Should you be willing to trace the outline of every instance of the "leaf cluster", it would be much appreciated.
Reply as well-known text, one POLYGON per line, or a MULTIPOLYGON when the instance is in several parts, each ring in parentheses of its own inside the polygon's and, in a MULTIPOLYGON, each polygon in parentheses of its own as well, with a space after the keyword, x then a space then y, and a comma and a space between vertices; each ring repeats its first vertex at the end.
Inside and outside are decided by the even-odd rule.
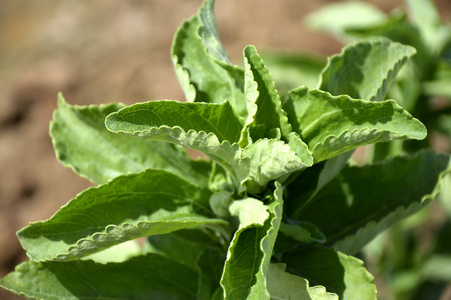
POLYGON ((35 299, 376 299, 376 288, 373 277, 356 256, 374 238, 387 228, 420 210, 439 194, 445 176, 449 171, 449 157, 423 150, 362 166, 349 164, 353 151, 361 146, 407 140, 423 140, 427 133, 426 127, 398 102, 387 98, 402 71, 417 51, 412 47, 384 38, 357 42, 344 48, 341 53, 330 58, 318 77, 318 87, 313 88, 302 81, 285 93, 280 92, 264 60, 253 46, 244 47, 242 68, 232 64, 220 41, 214 13, 214 0, 205 0, 198 13, 180 26, 173 39, 172 56, 175 69, 187 101, 162 100, 126 105, 71 106, 60 93, 50 132, 57 157, 61 162, 98 185, 84 191, 65 205, 48 220, 32 223, 18 232, 18 237, 30 260, 19 265, 16 270, 0 280, 0 285, 14 293, 35 299), (208 158, 192 160, 186 148, 202 152, 208 158))

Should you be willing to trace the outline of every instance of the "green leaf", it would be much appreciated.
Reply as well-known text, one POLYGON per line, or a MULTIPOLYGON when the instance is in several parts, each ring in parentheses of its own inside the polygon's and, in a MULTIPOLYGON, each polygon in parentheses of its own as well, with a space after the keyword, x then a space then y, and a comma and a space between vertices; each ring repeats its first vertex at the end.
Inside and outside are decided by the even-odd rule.
POLYGON ((225 252, 220 251, 216 248, 209 248, 202 254, 197 263, 199 268, 199 272, 200 276, 198 293, 197 299, 216 299, 213 297, 217 297, 223 300, 223 292, 222 288, 219 284, 221 277, 224 265, 225 258, 225 252))
POLYGON ((378 142, 385 142, 400 139, 424 139, 426 135, 426 129, 424 125, 399 106, 395 101, 389 100, 378 102, 371 102, 363 100, 355 100, 345 95, 336 97, 322 91, 300 88, 290 92, 290 100, 284 106, 294 130, 309 147, 316 162, 326 160, 360 146, 378 142))
POLYGON ((95 188, 91 188, 80 194, 61 209, 49 220, 33 223, 18 232, 19 239, 28 256, 34 260, 71 260, 89 255, 125 241, 154 234, 162 234, 195 226, 212 226, 218 228, 227 226, 227 222, 216 219, 210 219, 211 212, 207 203, 211 193, 191 184, 177 176, 164 171, 150 169, 138 174, 118 177, 106 184, 95 188))
POLYGON ((83 260, 92 260, 96 262, 96 263, 100 263, 104 264, 114 262, 118 263, 123 262, 133 257, 146 253, 138 242, 137 240, 131 240, 126 242, 116 245, 101 251, 81 258, 83 260))
POLYGON ((450 172, 449 157, 444 155, 438 155, 431 151, 426 151, 410 157, 399 157, 392 160, 363 167, 345 167, 341 173, 312 200, 311 205, 300 214, 299 219, 315 223, 326 236, 327 240, 326 244, 332 246, 341 251, 350 254, 357 253, 366 244, 384 230, 404 218, 418 211, 436 197, 441 189, 443 177, 450 172))
POLYGON ((433 69, 435 64, 431 58, 431 49, 424 41, 418 29, 410 23, 408 17, 404 12, 397 10, 395 13, 391 14, 389 19, 385 22, 371 26, 356 28, 349 28, 345 31, 348 35, 362 39, 373 39, 376 37, 386 37, 393 41, 406 45, 410 45, 416 49, 417 53, 412 59, 416 64, 418 75, 422 78, 430 78, 430 73, 433 69))
POLYGON ((199 8, 198 18, 202 24, 199 28, 199 32, 198 33, 202 40, 206 48, 208 54, 219 62, 230 63, 230 59, 226 51, 222 45, 220 41, 215 14, 214 12, 215 0, 207 0, 203 2, 203 3, 200 9, 199 8))
POLYGON ((197 262, 199 258, 208 247, 214 245, 215 241, 208 237, 207 233, 197 229, 182 229, 177 231, 164 234, 158 234, 147 237, 147 242, 146 247, 148 251, 162 255, 184 264, 197 271, 197 262), (205 238, 205 241, 201 241, 191 239, 194 235, 197 238, 205 238), (179 250, 183 248, 183 252, 179 250))
POLYGON ((312 165, 313 159, 306 146, 303 150, 304 162, 301 155, 297 155, 290 146, 279 140, 261 139, 243 150, 243 157, 249 159, 249 174, 246 180, 248 191, 252 193, 259 193, 265 188, 269 181, 277 179, 280 181, 284 181, 288 175, 296 171, 299 171, 312 165))
POLYGON ((333 249, 318 247, 307 247, 309 248, 299 249, 283 256, 283 260, 286 264, 289 272, 306 279, 312 284, 324 286, 328 292, 336 293, 340 299, 376 300, 376 287, 374 284, 374 278, 364 267, 362 261, 352 256, 346 255, 333 249))
POLYGON ((325 288, 321 286, 310 287, 309 282, 305 279, 289 273, 285 272, 286 265, 278 262, 277 264, 270 264, 268 271, 268 290, 272 299, 275 300, 303 299, 310 300, 338 300, 337 294, 327 293, 325 288))
POLYGON ((348 162, 353 152, 349 151, 317 164, 316 164, 302 172, 296 179, 287 186, 287 191, 290 196, 285 203, 288 211, 291 218, 298 219, 300 214, 318 192, 335 177, 348 162))
POLYGON ((244 50, 245 70, 245 92, 247 104, 248 116, 244 130, 245 133, 250 130, 252 140, 255 141, 262 138, 275 138, 274 132, 280 131, 283 137, 287 140, 291 131, 291 126, 288 122, 287 116, 285 111, 283 111, 280 98, 274 82, 262 59, 260 57, 255 47, 251 46, 247 46, 244 50), (252 130, 254 128, 262 128, 258 130, 252 130))
POLYGON ((177 31, 173 41, 172 52, 172 56, 177 76, 185 92, 186 97, 189 102, 198 102, 221 103, 226 99, 233 104, 239 116, 245 117, 247 113, 244 98, 244 71, 240 68, 231 64, 230 63, 228 56, 220 42, 214 12, 214 0, 206 0, 200 10, 200 12, 183 23, 177 31))
POLYGON ((121 104, 111 104, 95 106, 70 106, 59 93, 58 99, 58 108, 54 113, 50 128, 50 133, 57 157, 64 165, 73 169, 76 173, 89 179, 95 183, 102 184, 117 176, 129 173, 137 173, 149 168, 166 170, 182 177, 196 178, 195 182, 205 186, 208 179, 202 172, 210 168, 208 163, 199 161, 195 162, 191 160, 185 150, 163 142, 139 140, 135 138, 109 132, 105 127, 105 117, 125 106, 121 104))
POLYGON ((321 232, 317 226, 311 223, 307 222, 300 222, 300 224, 292 224, 282 223, 280 227, 280 232, 286 236, 292 238, 294 241, 304 243, 311 243, 313 242, 324 243, 326 240, 325 234, 321 232))
POLYGON ((1 286, 19 295, 34 299, 57 300, 83 299, 88 300, 99 299, 192 299, 196 296, 198 275, 185 265, 156 254, 148 254, 144 256, 136 257, 122 263, 115 263, 101 264, 90 261, 56 262, 25 262, 16 267, 16 271, 9 274, 0 281, 1 286))
POLYGON ((385 40, 381 40, 361 42, 345 47, 341 54, 333 56, 329 59, 326 67, 321 76, 320 90, 326 91, 336 96, 341 95, 347 95, 352 98, 373 101, 379 101, 384 100, 389 86, 396 77, 397 73, 408 59, 410 57, 416 53, 415 48, 385 40))
POLYGON ((232 215, 238 217, 239 223, 239 228, 235 233, 230 245, 221 281, 221 285, 224 290, 225 299, 269 299, 266 278, 275 241, 282 217, 282 195, 283 193, 282 186, 276 182, 276 189, 268 207, 258 200, 250 198, 243 200, 236 201, 231 205, 230 210, 232 215))
MULTIPOLYGON (((207 133, 203 131, 197 132, 193 130, 186 131, 178 126, 172 128, 167 126, 155 127, 151 127, 147 130, 137 131, 127 125, 121 124, 121 122, 115 123, 111 119, 107 118, 107 128, 110 130, 117 128, 118 132, 136 136, 150 140, 159 140, 173 143, 202 152, 229 171, 235 183, 235 187, 237 191, 241 192, 246 189, 241 185, 247 177, 249 173, 249 158, 241 158, 241 147, 236 143, 231 144, 227 139, 220 143, 219 138, 213 133, 207 133)), ((213 179, 215 180, 209 184, 215 189, 217 184, 216 179, 222 184, 226 184, 225 177, 213 179)))
POLYGON ((118 133, 122 133, 147 139, 164 141, 173 143, 202 152, 226 169, 233 177, 238 192, 246 189, 242 185, 249 172, 249 164, 248 159, 241 159, 241 149, 237 143, 231 143, 227 138, 237 142, 241 132, 241 125, 227 101, 220 105, 216 104, 171 102, 163 101, 162 103, 152 102, 137 105, 133 105, 108 116, 106 120, 106 126, 108 130, 118 133), (137 118, 134 112, 138 110, 143 105, 142 118, 137 118), (179 108, 184 109, 184 114, 180 114, 179 108), (160 113, 156 115, 152 112, 156 111, 160 113))
POLYGON ((185 103, 169 101, 165 101, 161 103, 151 102, 135 105, 123 109, 108 116, 106 120, 106 125, 109 130, 132 135, 153 140, 162 140, 174 143, 203 152, 221 165, 233 175, 237 191, 243 192, 245 183, 251 193, 261 192, 268 182, 311 165, 312 158, 307 146, 302 147, 303 142, 299 141, 291 146, 298 150, 299 156, 292 150, 290 146, 279 140, 262 139, 242 150, 237 143, 230 144, 238 141, 241 131, 241 125, 227 101, 221 105, 200 103, 185 103))
POLYGON ((335 35, 342 36, 347 28, 356 28, 372 26, 379 24, 385 21, 387 17, 385 13, 372 4, 360 1, 347 1, 336 3, 332 2, 322 6, 318 9, 311 13, 305 18, 305 22, 309 27, 313 29, 325 31, 335 35))
POLYGON ((226 140, 232 143, 239 140, 242 127, 240 120, 234 113, 230 104, 226 101, 221 104, 193 103, 180 102, 176 101, 166 101, 153 101, 131 105, 109 115, 106 119, 106 126, 110 131, 122 133, 129 133, 140 137, 145 136, 153 129, 158 129, 162 127, 169 128, 180 128, 187 132, 191 130, 198 132, 202 131, 215 134, 221 142, 226 140))

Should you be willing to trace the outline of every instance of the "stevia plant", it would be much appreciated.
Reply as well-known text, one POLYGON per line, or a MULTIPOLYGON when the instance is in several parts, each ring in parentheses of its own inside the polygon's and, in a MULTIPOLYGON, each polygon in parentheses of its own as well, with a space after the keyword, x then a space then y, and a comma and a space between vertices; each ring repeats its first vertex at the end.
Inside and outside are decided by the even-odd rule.
POLYGON ((317 90, 301 85, 281 98, 270 73, 255 47, 249 46, 243 50, 244 68, 233 65, 220 42, 214 14, 214 0, 206 0, 197 14, 183 23, 175 35, 172 51, 175 70, 186 96, 186 102, 165 100, 126 105, 70 106, 60 94, 50 130, 56 154, 62 163, 98 185, 81 193, 46 221, 32 223, 18 232, 18 237, 30 260, 17 266, 15 271, 0 280, 0 285, 16 294, 35 299, 376 299, 376 288, 373 277, 356 256, 365 245, 384 230, 430 203, 439 193, 444 176, 449 172, 449 157, 425 150, 360 167, 347 164, 355 148, 363 145, 408 139, 421 140, 426 137, 426 127, 393 100, 385 100, 388 88, 401 68, 415 53, 414 48, 384 39, 354 43, 330 59, 321 74, 317 90), (185 148, 203 152, 208 159, 191 159, 185 148))

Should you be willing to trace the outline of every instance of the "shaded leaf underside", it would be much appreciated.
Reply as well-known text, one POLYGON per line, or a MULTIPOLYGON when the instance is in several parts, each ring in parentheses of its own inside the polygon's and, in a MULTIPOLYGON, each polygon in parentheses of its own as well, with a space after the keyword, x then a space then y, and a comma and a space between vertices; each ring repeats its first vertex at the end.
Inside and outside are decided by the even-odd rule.
POLYGON ((355 254, 367 243, 384 230, 400 220, 418 211, 440 192, 443 176, 449 173, 449 157, 444 155, 437 155, 430 150, 411 157, 401 157, 385 162, 363 167, 347 167, 313 199, 310 206, 300 215, 301 219, 316 224, 327 237, 327 244, 349 254, 355 254))

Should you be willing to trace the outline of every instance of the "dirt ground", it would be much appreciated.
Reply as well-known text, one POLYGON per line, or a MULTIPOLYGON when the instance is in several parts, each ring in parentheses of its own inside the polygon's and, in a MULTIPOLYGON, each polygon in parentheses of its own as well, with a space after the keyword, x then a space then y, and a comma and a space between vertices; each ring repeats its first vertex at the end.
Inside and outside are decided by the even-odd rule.
MULTIPOLYGON (((197 11, 202 0, 99 0, 91 1, 45 0, 38 1, 16 0, 0 2, 0 277, 13 270, 15 265, 27 258, 15 235, 16 231, 31 222, 48 218, 61 206, 91 184, 57 162, 48 133, 48 125, 56 105, 56 93, 61 90, 70 104, 95 104, 121 101, 128 104, 153 99, 185 99, 172 69, 170 49, 173 34, 180 23, 197 11)), ((235 63, 241 64, 241 51, 246 44, 254 44, 258 49, 279 48, 317 52, 328 55, 339 52, 341 45, 327 36, 309 31, 302 24, 303 15, 330 1, 324 0, 218 0, 216 7, 219 27, 223 43, 235 63)), ((373 1, 383 11, 389 11, 402 2, 389 0, 373 1)), ((437 1, 444 18, 450 20, 451 12, 448 0, 437 1)), ((0 299, 19 299, 19 298, 0 289, 0 299)))

